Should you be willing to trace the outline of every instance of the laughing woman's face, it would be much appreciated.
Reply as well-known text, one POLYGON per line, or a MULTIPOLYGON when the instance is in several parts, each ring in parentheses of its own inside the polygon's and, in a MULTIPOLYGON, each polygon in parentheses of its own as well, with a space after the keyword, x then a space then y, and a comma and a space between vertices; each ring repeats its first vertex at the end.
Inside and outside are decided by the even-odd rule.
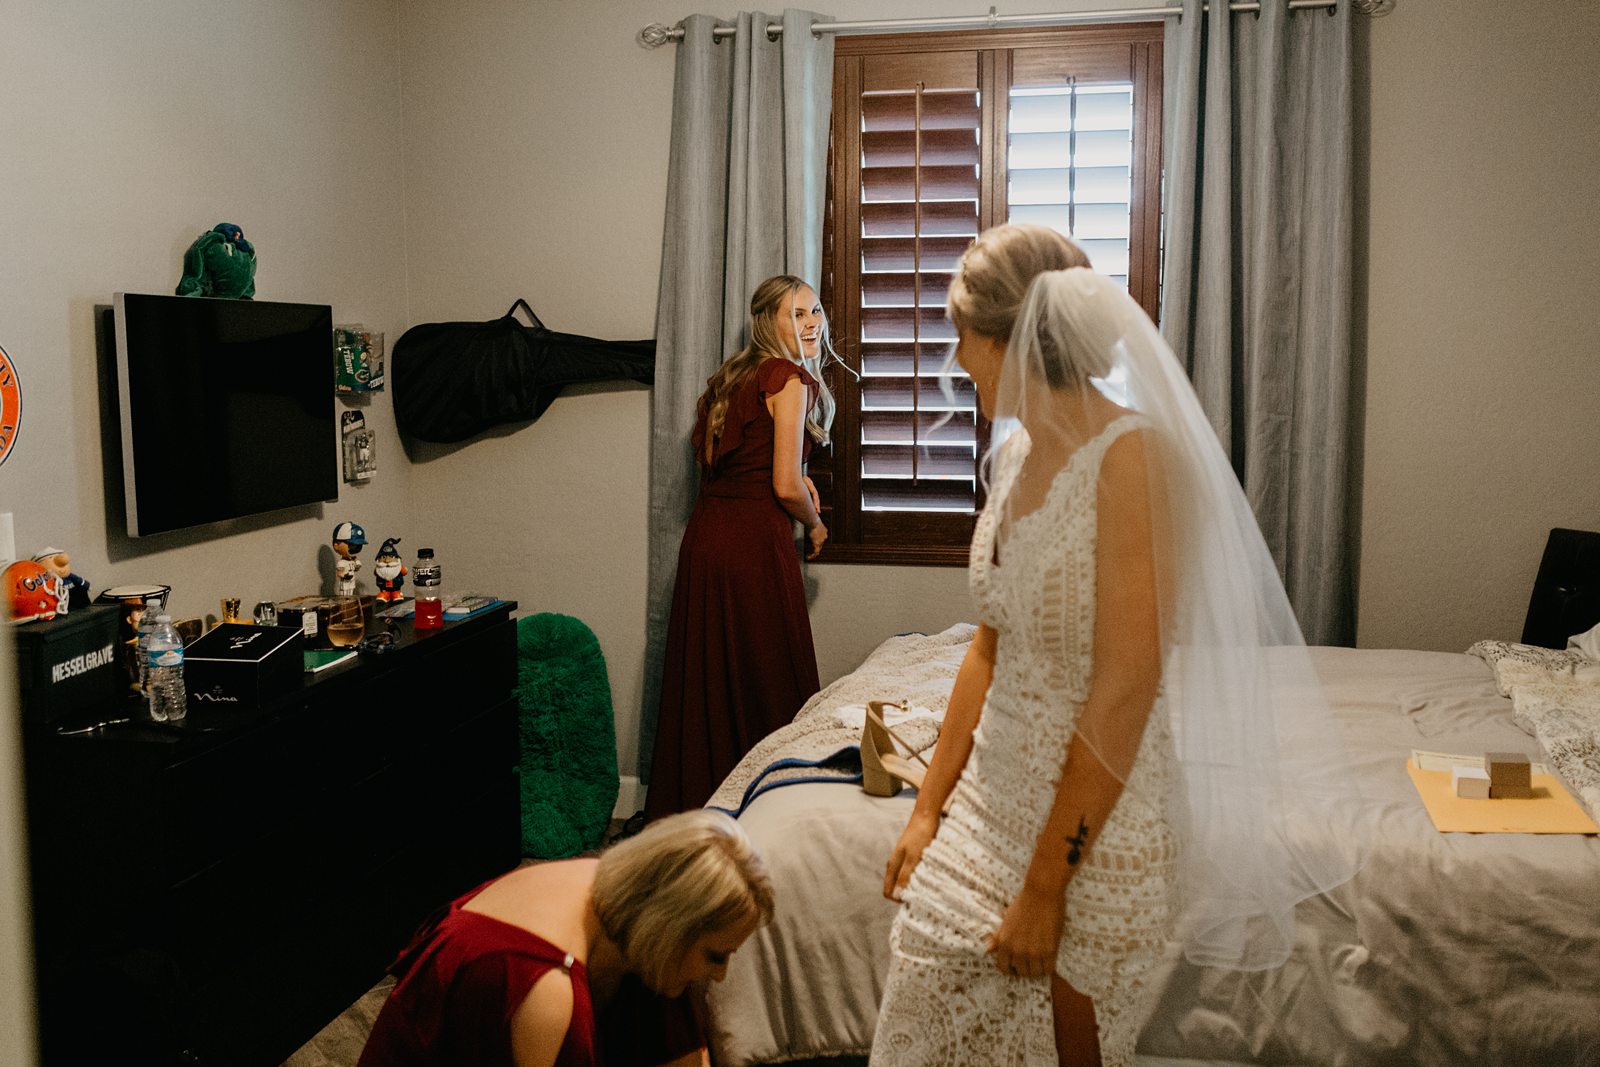
POLYGON ((785 296, 777 311, 777 333, 789 358, 796 360, 813 359, 818 355, 823 321, 822 308, 814 291, 809 286, 802 286, 785 296))

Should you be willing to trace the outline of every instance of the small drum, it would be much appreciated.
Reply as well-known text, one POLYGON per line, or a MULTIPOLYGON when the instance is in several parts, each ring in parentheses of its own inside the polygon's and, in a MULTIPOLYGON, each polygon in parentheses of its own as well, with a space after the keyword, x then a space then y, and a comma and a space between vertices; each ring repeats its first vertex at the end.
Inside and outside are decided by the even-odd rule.
POLYGON ((124 681, 132 691, 138 692, 140 675, 137 644, 137 627, 148 602, 153 599, 165 605, 169 599, 171 586, 163 584, 129 584, 109 588, 99 593, 96 602, 121 604, 119 631, 119 647, 121 651, 118 660, 124 681))
POLYGON ((154 597, 165 603, 171 589, 170 585, 157 584, 153 585, 122 585, 103 590, 96 599, 100 602, 116 602, 125 604, 135 602, 142 607, 148 599, 154 597))

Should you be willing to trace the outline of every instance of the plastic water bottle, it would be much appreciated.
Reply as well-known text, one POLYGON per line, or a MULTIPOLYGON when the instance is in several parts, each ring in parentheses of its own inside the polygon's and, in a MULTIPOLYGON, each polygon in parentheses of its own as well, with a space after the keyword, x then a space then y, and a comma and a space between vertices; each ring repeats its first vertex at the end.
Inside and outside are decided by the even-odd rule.
POLYGON ((187 701, 184 677, 184 650, 182 641, 171 621, 170 615, 164 613, 158 616, 154 631, 150 634, 146 664, 146 698, 151 717, 156 721, 174 721, 183 719, 187 712, 187 701))
POLYGON ((155 631, 158 619, 163 607, 162 602, 154 596, 146 600, 136 630, 136 663, 138 675, 138 688, 141 693, 147 693, 147 673, 150 635, 155 631))
POLYGON ((412 576, 415 593, 414 614, 414 628, 419 629, 434 629, 443 627, 442 572, 440 564, 431 548, 421 548, 418 552, 412 576))

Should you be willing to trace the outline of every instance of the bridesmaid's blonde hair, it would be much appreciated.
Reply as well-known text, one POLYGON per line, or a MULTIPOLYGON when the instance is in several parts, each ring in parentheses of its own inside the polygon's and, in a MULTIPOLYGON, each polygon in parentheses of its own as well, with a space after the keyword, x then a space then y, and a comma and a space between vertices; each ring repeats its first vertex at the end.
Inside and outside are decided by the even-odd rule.
MULTIPOLYGON (((741 350, 724 362, 708 381, 707 387, 698 402, 697 413, 705 415, 705 436, 702 452, 697 458, 705 467, 714 465, 729 403, 732 397, 766 357, 789 358, 779 333, 780 328, 793 329, 793 321, 780 325, 777 320, 784 298, 810 286, 801 278, 789 274, 767 278, 756 288, 751 300, 750 342, 741 350)), ((821 326, 818 358, 799 361, 818 383, 818 398, 807 413, 807 430, 816 442, 827 444, 835 410, 835 401, 823 378, 822 365, 829 358, 835 358, 825 316, 821 326)))

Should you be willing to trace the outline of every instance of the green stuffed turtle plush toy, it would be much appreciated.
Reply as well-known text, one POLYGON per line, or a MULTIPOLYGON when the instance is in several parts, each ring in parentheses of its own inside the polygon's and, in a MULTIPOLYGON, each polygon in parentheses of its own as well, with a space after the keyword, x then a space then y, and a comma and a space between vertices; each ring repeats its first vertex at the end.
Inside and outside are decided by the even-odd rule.
POLYGON ((199 236, 191 245, 184 256, 183 275, 176 289, 176 295, 250 299, 255 293, 254 277, 256 268, 256 256, 252 244, 245 239, 241 228, 235 224, 221 223, 199 236))

